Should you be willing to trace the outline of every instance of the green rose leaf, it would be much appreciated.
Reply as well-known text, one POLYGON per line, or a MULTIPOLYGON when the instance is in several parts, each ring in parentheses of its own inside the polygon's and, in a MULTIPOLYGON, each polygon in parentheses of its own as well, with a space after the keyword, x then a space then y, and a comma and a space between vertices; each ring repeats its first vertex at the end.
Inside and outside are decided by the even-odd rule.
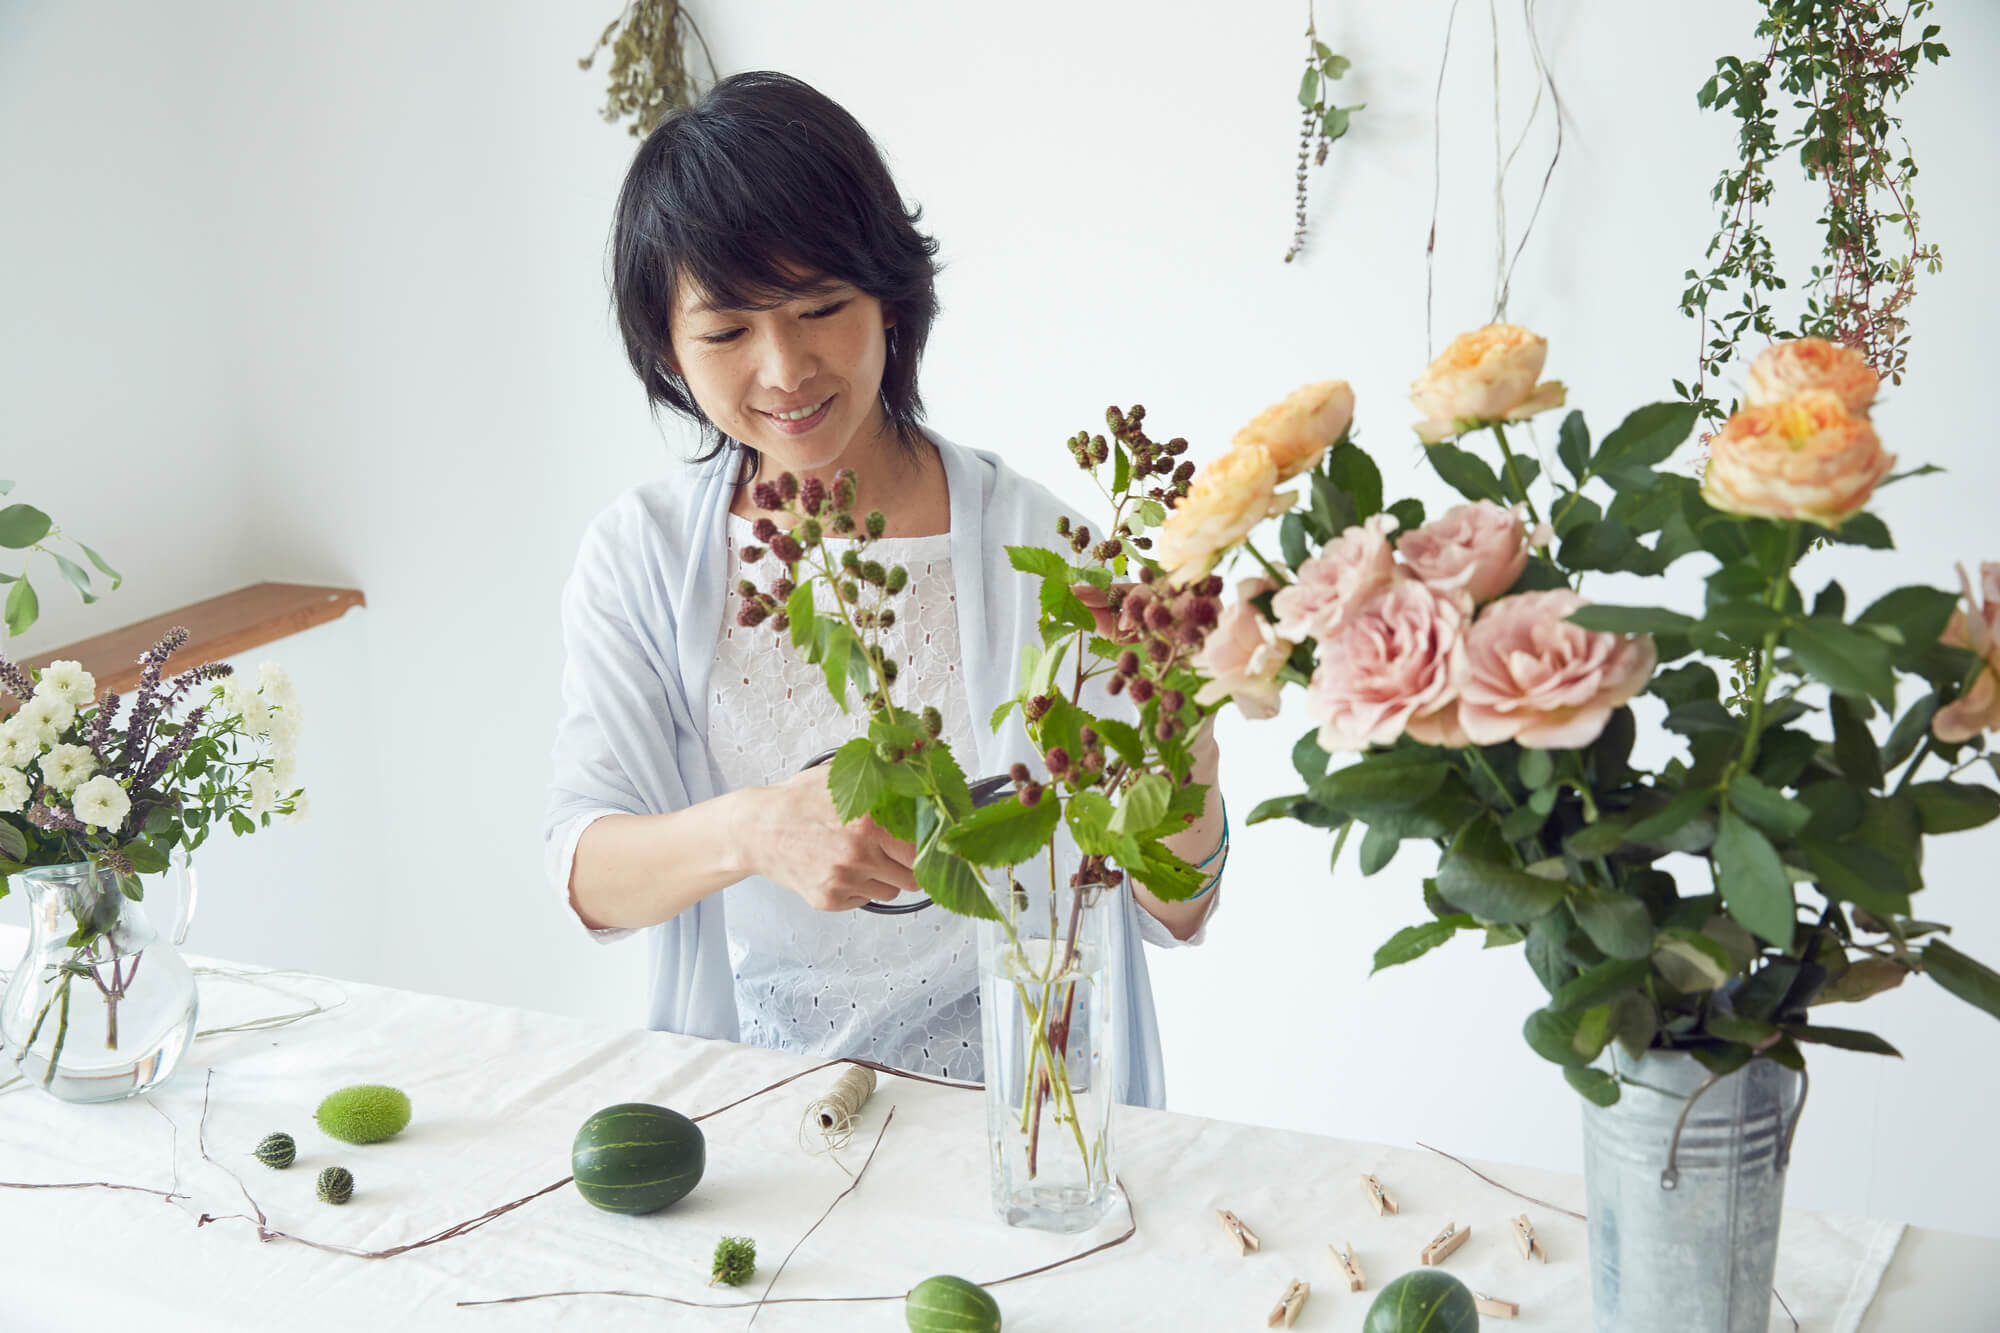
POLYGON ((1588 475, 1590 448, 1590 435, 1582 413, 1573 410, 1565 417, 1559 429, 1557 456, 1580 486, 1588 475))
POLYGON ((1796 907, 1791 885, 1780 858, 1765 835, 1731 808, 1722 813, 1714 851, 1717 881, 1728 913, 1748 930, 1782 950, 1790 948, 1796 922, 1796 907))
POLYGON ((1690 994, 1714 989, 1724 984, 1731 974, 1731 959, 1721 944, 1699 932, 1678 928, 1671 928, 1662 932, 1651 957, 1652 964, 1664 979, 1677 990, 1690 994))
POLYGON ((1368 453, 1344 439, 1333 446, 1327 457, 1326 466, 1333 482, 1352 500, 1356 521, 1364 520, 1383 509, 1383 481, 1378 467, 1368 453))
POLYGON ((1752 776, 1741 775, 1732 780, 1728 790, 1732 807, 1767 833, 1781 838, 1793 836, 1804 830, 1813 816, 1810 810, 1752 776))
POLYGON ((1488 500, 1502 504, 1506 503, 1506 493, 1492 468, 1483 460, 1451 444, 1441 443, 1426 446, 1426 456, 1439 476, 1468 500, 1488 500))
POLYGON ((1607 1072, 1593 1067, 1569 1067, 1564 1069, 1564 1077, 1573 1089, 1597 1106, 1606 1107, 1613 1105, 1619 1100, 1621 1091, 1617 1078, 1607 1072))
POLYGON ((1401 839, 1396 833, 1371 826, 1364 837, 1359 853, 1358 862, 1364 877, 1372 876, 1388 865, 1400 849, 1401 839))
POLYGON ((1557 991, 1548 1007, 1557 1012, 1568 1013, 1595 1007, 1643 985, 1650 972, 1649 962, 1643 957, 1637 959, 1611 959, 1590 968, 1566 983, 1557 991))
POLYGON ((1650 469, 1667 460, 1690 434, 1698 417, 1698 410, 1692 403, 1662 402, 1641 407, 1628 415, 1620 425, 1604 437, 1597 451, 1595 466, 1599 472, 1650 469))
POLYGON ((1944 781, 1914 784, 1907 792, 1915 800, 1925 833, 1934 835, 1965 830, 1981 826, 2000 816, 2000 793, 1985 786, 1944 781))
POLYGON ((1878 699, 1887 707, 1894 707, 1894 683, 1889 645, 1875 635, 1831 619, 1808 617, 1792 621, 1783 639, 1804 671, 1838 694, 1878 699))
POLYGON ((1570 901, 1571 911, 1580 929, 1605 954, 1615 960, 1644 960, 1651 954, 1654 941, 1654 925, 1644 903, 1632 895, 1611 888, 1577 893, 1570 901))
POLYGON ((1687 633, 1696 623, 1691 617, 1667 609, 1593 604, 1578 608, 1567 619, 1589 630, 1628 634, 1651 633, 1687 633))
POLYGON ((1840 1028, 1787 1024, 1783 1030, 1795 1040, 1831 1046, 1842 1049, 1902 1058, 1901 1053, 1891 1044, 1875 1034, 1863 1031, 1840 1028))
POLYGON ((1923 970, 1949 992, 2000 1019, 2000 974, 1955 949, 1941 939, 1926 944, 1922 951, 1923 970))
POLYGON ((1448 902, 1488 922, 1528 924, 1562 904, 1570 889, 1563 881, 1541 878, 1496 862, 1455 850, 1447 855, 1437 873, 1438 890, 1448 902))
POLYGON ((1477 929, 1477 923, 1470 915, 1452 914, 1425 923, 1400 929, 1375 952, 1371 973, 1412 961, 1449 940, 1461 929, 1477 929))
POLYGON ((1312 783, 1311 795, 1317 802, 1361 817, 1376 812, 1408 809, 1438 792, 1451 772, 1448 764, 1433 755, 1418 750, 1367 756, 1312 783))

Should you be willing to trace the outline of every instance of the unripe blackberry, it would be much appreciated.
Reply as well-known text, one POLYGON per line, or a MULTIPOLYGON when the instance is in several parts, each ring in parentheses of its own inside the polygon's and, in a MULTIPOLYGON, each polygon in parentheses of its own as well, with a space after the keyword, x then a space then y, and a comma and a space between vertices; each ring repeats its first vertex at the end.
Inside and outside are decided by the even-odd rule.
POLYGON ((1169 713, 1177 715, 1183 709, 1185 702, 1184 696, 1180 690, 1170 688, 1163 691, 1161 695, 1161 705, 1163 710, 1169 713))
POLYGON ((1133 701, 1143 705, 1151 699, 1156 691, 1152 679, 1142 676, 1132 678, 1129 689, 1133 701))
POLYGON ((1163 741, 1171 738, 1178 728, 1173 719, 1162 715, 1156 726, 1156 736, 1163 741))
POLYGON ((1141 584, 1150 585, 1155 581, 1157 574, 1152 566, 1141 566, 1139 577, 1141 584))
POLYGON ((1117 670, 1120 675, 1129 676, 1136 674, 1140 667, 1139 657, 1135 651, 1128 649, 1121 653, 1117 663, 1117 670))
POLYGON ((773 511, 782 509, 786 502, 778 487, 772 481, 759 481, 753 485, 753 500, 760 509, 773 511))
POLYGON ((1046 766, 1052 775, 1060 776, 1068 770, 1070 763, 1070 757, 1066 749, 1060 746, 1055 746, 1048 751, 1045 757, 1046 766))
POLYGON ((800 505, 809 516, 818 516, 824 506, 826 495, 824 483, 817 478, 809 478, 800 486, 800 505))
POLYGON ((928 735, 934 738, 941 735, 943 724, 941 712, 935 706, 925 706, 922 713, 922 725, 928 735))
POLYGON ((776 480, 780 494, 787 503, 797 498, 799 491, 799 481, 795 474, 788 471, 780 474, 776 480))
POLYGON ((345 1167, 332 1166, 326 1168, 319 1174, 316 1185, 318 1197, 324 1202, 336 1205, 344 1205, 351 1199, 354 1188, 354 1177, 345 1167))
POLYGON ((862 566, 861 558, 856 550, 849 546, 840 553, 839 562, 842 569, 854 573, 858 574, 862 566))
POLYGON ((758 590, 754 582, 746 578, 738 581, 737 591, 744 599, 753 599, 757 596, 758 590))
POLYGON ((817 518, 807 518, 798 525, 796 532, 803 546, 809 549, 817 546, 823 538, 823 529, 817 518))
POLYGON ((876 622, 880 628, 888 628, 894 626, 896 618, 893 610, 884 607, 876 616, 876 622))
POLYGON ((855 528, 855 521, 850 513, 843 511, 835 514, 830 522, 835 533, 843 535, 851 534, 855 528))
POLYGON ((1023 763, 1017 762, 1010 767, 1009 774, 1010 779, 1018 786, 1027 784, 1031 779, 1031 770, 1023 763))
POLYGON ((740 551, 742 560, 747 564, 754 564, 760 561, 766 553, 766 548, 755 544, 745 544, 740 551))
POLYGON ((881 538, 886 528, 886 518, 880 510, 872 510, 865 517, 864 528, 870 538, 881 538))
POLYGON ((908 582, 908 571, 904 566, 898 565, 890 568, 887 572, 887 576, 884 585, 885 590, 891 594, 898 593, 906 587, 908 582))
POLYGON ((254 1154, 261 1162, 274 1169, 283 1169, 292 1165, 296 1159, 296 1145, 292 1136, 282 1131, 268 1135, 257 1144, 254 1154))
POLYGON ((797 539, 788 533, 780 533, 771 541, 770 549, 779 559, 789 565, 798 563, 803 557, 803 549, 797 539))
POLYGON ((1038 783, 1030 782, 1023 785, 1019 792, 1018 798, 1021 804, 1026 807, 1031 807, 1039 803, 1044 791, 1043 787, 1038 783))
POLYGON ((766 516, 759 516, 753 526, 753 534, 759 541, 767 544, 777 536, 779 530, 773 520, 766 516))
POLYGON ((1059 515, 1056 521, 1055 528, 1057 534, 1066 537, 1070 535, 1071 529, 1071 523, 1069 517, 1059 515))
POLYGON ((860 573, 861 578, 868 583, 880 587, 886 585, 886 572, 884 568, 879 562, 872 560, 863 561, 860 573))
POLYGON ((1115 697, 1124 692, 1127 684, 1128 677, 1121 675, 1113 675, 1106 685, 1107 692, 1115 697))

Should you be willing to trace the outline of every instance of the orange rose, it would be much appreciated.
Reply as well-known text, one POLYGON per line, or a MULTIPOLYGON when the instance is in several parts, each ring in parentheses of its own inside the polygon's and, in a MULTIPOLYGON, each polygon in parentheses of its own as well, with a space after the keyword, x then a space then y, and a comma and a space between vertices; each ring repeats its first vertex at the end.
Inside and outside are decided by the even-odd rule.
POLYGON ((1958 570, 1967 608, 1956 611, 1940 638, 1946 644, 1971 650, 1984 664, 1971 688, 1936 713, 1931 726, 1938 739, 1950 743, 1964 742, 1983 732, 2000 728, 2000 688, 1996 688, 1996 669, 2000 669, 2000 564, 1986 563, 1981 565, 1981 596, 1976 594, 1963 565, 1958 570))
POLYGON ((1201 469, 1192 480, 1189 493, 1181 498, 1155 536, 1153 554, 1173 583, 1183 584, 1207 575, 1223 551, 1240 541, 1265 518, 1286 511, 1297 498, 1294 492, 1276 493, 1277 469, 1265 448, 1254 444, 1234 447, 1201 469))
POLYGON ((1410 400, 1427 418, 1415 426, 1421 441, 1431 445, 1493 422, 1520 420, 1563 404, 1565 392, 1560 382, 1535 383, 1545 363, 1547 342, 1523 326, 1494 324, 1459 335, 1411 386, 1410 400))
POLYGON ((1736 413, 1713 438, 1702 488, 1703 497, 1716 508, 1744 515, 1782 519, 1802 519, 1833 528, 1860 509, 1897 460, 1885 451, 1868 418, 1850 414, 1836 395, 1817 389, 1736 413))
POLYGON ((1345 381, 1327 381, 1304 386, 1252 419, 1234 438, 1235 446, 1260 445, 1268 452, 1277 469, 1279 485, 1315 467, 1327 449, 1345 433, 1352 421, 1355 395, 1345 381))
POLYGON ((1802 338, 1773 344, 1754 359, 1749 370, 1745 401, 1751 406, 1766 406, 1803 392, 1822 390, 1835 394, 1851 415, 1866 416, 1879 388, 1879 377, 1859 350, 1817 338, 1802 338))

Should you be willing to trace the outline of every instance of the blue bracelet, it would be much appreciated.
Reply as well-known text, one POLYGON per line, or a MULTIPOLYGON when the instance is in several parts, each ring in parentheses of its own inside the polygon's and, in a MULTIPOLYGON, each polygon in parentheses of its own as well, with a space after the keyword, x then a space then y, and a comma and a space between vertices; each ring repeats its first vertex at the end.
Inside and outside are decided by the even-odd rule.
POLYGON ((1195 901, 1205 896, 1214 889, 1219 882, 1227 861, 1227 853, 1229 846, 1229 829, 1226 805, 1226 801, 1222 801, 1223 830, 1216 849, 1194 868, 1198 870, 1205 868, 1220 857, 1221 862, 1201 889, 1184 901, 1195 901))

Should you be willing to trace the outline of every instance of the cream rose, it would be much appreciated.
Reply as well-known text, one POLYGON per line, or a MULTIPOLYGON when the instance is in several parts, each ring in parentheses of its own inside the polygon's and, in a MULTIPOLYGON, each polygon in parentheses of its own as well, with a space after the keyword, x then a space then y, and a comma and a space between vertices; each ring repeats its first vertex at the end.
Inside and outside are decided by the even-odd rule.
POLYGON ((1567 621, 1568 616, 1587 601, 1570 590, 1521 593, 1489 604, 1480 614, 1466 637, 1466 669, 1459 692, 1458 720, 1472 744, 1487 745, 1513 739, 1526 748, 1573 749, 1589 745, 1601 733, 1612 712, 1647 686, 1658 660, 1651 636, 1591 631, 1567 621))
POLYGON ((1274 595, 1273 606, 1277 634, 1296 643, 1308 638, 1323 642, 1338 633, 1347 615, 1395 577, 1396 569, 1390 539, 1399 522, 1386 512, 1351 527, 1309 559, 1296 572, 1296 581, 1274 595))
POLYGON ((1864 506, 1878 483, 1893 467, 1896 457, 1885 452, 1868 418, 1850 414, 1835 394, 1815 389, 1766 406, 1748 407, 1733 415, 1710 441, 1711 451, 1702 486, 1703 497, 1716 508, 1749 516, 1809 521, 1833 528, 1864 506))
POLYGON ((1834 394, 1851 415, 1866 416, 1878 391, 1879 378, 1861 351, 1820 338, 1802 338, 1774 343, 1754 359, 1748 373, 1745 400, 1751 406, 1767 406, 1804 392, 1823 390, 1834 394))
POLYGON ((1547 341, 1525 328, 1508 324, 1494 324, 1459 335, 1411 386, 1410 399, 1426 419, 1415 425, 1419 438, 1432 445, 1481 425, 1522 419, 1563 404, 1566 392, 1559 381, 1536 384, 1546 357, 1547 341))
POLYGON ((1317 742, 1328 752, 1356 752, 1392 743, 1405 734, 1427 744, 1458 746, 1467 743, 1456 717, 1458 683, 1465 666, 1464 630, 1471 618, 1471 605, 1462 593, 1434 588, 1415 579, 1399 578, 1353 611, 1337 635, 1320 645, 1320 659, 1305 696, 1308 716, 1321 724, 1317 742))
POLYGON ((1279 403, 1265 409, 1235 434, 1233 446, 1259 445, 1267 451, 1277 469, 1279 485, 1315 468, 1327 449, 1345 433, 1352 421, 1355 395, 1344 381, 1326 381, 1301 387, 1279 403))
POLYGON ((1532 537, 1519 511, 1484 500, 1453 507, 1440 517, 1401 537, 1396 548, 1410 574, 1437 588, 1467 592, 1475 604, 1486 603, 1511 588, 1527 564, 1531 545, 1544 545, 1552 536, 1538 528, 1532 537))
POLYGON ((1985 731, 2000 728, 2000 681, 1996 681, 1996 672, 2000 672, 2000 563, 1981 564, 1981 598, 1976 596, 1969 577, 1962 565, 1958 570, 1967 608, 1956 611, 1941 637, 1944 643, 1972 650, 1985 664, 1971 687, 1962 696, 1938 711, 1931 724, 1937 738, 1948 743, 1963 742, 1985 731))
POLYGON ((1277 470, 1268 453, 1257 445, 1233 448, 1205 466, 1194 476, 1188 494, 1174 507, 1155 537, 1153 554, 1173 582, 1181 585, 1207 575, 1223 551, 1240 541, 1264 519, 1287 510, 1296 498, 1295 492, 1276 493, 1277 470))
POLYGON ((1281 689, 1278 675, 1295 645, 1277 636, 1271 623, 1259 612, 1251 599, 1277 586, 1270 578, 1253 578, 1239 582, 1236 601, 1224 611, 1190 664, 1209 679, 1196 694, 1196 702, 1209 706, 1229 697, 1245 718, 1266 719, 1278 714, 1281 689))

